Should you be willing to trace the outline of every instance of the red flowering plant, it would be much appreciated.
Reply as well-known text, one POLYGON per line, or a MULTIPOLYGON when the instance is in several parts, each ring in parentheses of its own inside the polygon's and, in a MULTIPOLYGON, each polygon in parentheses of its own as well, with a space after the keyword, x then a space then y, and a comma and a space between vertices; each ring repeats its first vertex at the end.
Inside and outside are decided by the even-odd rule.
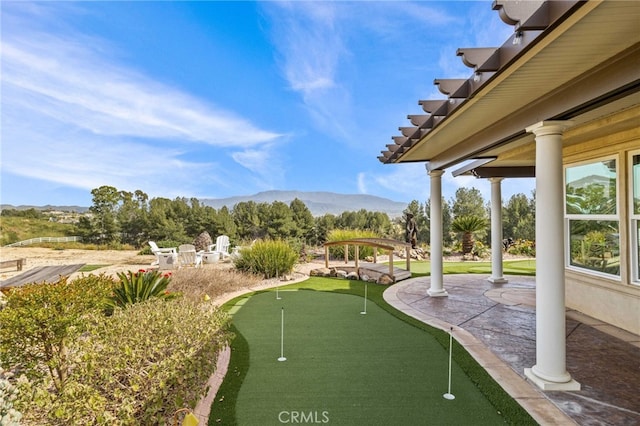
POLYGON ((107 298, 105 305, 107 314, 111 314, 116 307, 124 307, 128 305, 141 302, 152 298, 171 299, 176 297, 177 293, 171 293, 166 289, 171 279, 171 273, 164 274, 154 270, 140 270, 137 272, 117 273, 120 280, 119 285, 115 287, 111 296, 107 298))

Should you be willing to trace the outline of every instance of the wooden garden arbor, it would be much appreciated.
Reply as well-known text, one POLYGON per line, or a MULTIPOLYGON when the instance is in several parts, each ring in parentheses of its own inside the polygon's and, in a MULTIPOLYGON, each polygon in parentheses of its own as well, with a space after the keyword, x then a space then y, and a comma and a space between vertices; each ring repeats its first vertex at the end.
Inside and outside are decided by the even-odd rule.
MULTIPOLYGON (((410 256, 411 244, 397 240, 381 238, 356 238, 345 240, 328 242, 324 243, 325 253, 325 267, 329 268, 329 247, 344 245, 344 257, 345 263, 349 263, 349 246, 354 245, 354 258, 356 270, 359 268, 359 246, 366 246, 387 251, 389 256, 389 276, 394 277, 393 254, 395 247, 404 247, 406 255, 406 270, 410 272, 410 256)), ((374 263, 377 263, 377 250, 373 250, 374 263)))

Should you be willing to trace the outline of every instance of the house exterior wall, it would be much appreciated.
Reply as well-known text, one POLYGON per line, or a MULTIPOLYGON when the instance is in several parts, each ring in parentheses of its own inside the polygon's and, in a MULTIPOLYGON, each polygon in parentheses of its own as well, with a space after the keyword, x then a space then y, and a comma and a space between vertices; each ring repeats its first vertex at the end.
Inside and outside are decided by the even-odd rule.
MULTIPOLYGON (((640 334, 640 281, 638 275, 638 244, 633 232, 637 232, 636 227, 632 230, 633 202, 631 167, 631 157, 640 155, 640 106, 619 112, 583 126, 579 126, 566 133, 563 154, 563 164, 567 167, 605 160, 616 159, 617 188, 617 218, 619 222, 619 274, 602 273, 572 265, 570 259, 569 215, 565 213, 565 237, 564 241, 566 257, 565 262, 566 306, 633 333, 640 334)), ((565 174, 565 192, 567 183, 565 174)))

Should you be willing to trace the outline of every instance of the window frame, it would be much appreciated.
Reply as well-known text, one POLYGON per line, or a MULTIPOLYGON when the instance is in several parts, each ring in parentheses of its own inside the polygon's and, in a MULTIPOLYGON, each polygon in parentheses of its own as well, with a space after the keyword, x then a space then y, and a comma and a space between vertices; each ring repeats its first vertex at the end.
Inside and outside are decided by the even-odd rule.
MULTIPOLYGON (((628 151, 628 173, 629 179, 628 183, 629 227, 630 256, 629 260, 631 265, 631 277, 629 281, 632 285, 640 286, 640 263, 639 259, 640 255, 640 211, 636 213, 634 210, 634 187, 633 162, 634 157, 640 157, 640 148, 639 150, 628 151)), ((640 194, 640 178, 638 182, 638 191, 640 194)))
POLYGON ((621 162, 619 153, 608 155, 570 163, 563 165, 563 207, 565 222, 565 268, 578 272, 601 277, 618 281, 622 281, 622 272, 620 269, 617 275, 606 272, 591 269, 571 264, 571 229, 570 222, 579 220, 586 221, 602 221, 617 222, 618 226, 618 248, 620 252, 619 257, 622 265, 622 257, 623 253, 620 251, 622 244, 620 232, 621 213, 620 206, 620 195, 621 179, 620 166, 621 162), (612 160, 615 162, 616 171, 615 176, 616 181, 615 184, 616 197, 615 202, 615 214, 585 214, 567 213, 567 169, 585 165, 599 163, 612 160))

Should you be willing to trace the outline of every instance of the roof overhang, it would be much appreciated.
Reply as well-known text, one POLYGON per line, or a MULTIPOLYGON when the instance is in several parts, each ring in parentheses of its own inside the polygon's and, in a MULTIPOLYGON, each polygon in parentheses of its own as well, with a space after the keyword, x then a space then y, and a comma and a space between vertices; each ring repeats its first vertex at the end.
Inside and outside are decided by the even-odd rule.
MULTIPOLYGON (((640 1, 544 2, 549 3, 565 3, 564 13, 542 30, 532 24, 528 27, 520 23, 516 32, 501 49, 462 49, 465 63, 476 68, 474 75, 467 81, 450 80, 443 90, 443 80, 436 81, 441 91, 449 93, 449 99, 437 101, 420 101, 429 116, 411 116, 414 127, 404 129, 404 139, 395 141, 394 151, 379 158, 384 163, 428 162, 428 170, 445 169, 472 159, 496 157, 489 165, 481 165, 456 174, 472 173, 481 177, 510 177, 531 175, 535 162, 534 136, 525 132, 525 128, 540 121, 570 119, 579 125, 593 121, 617 111, 640 104, 640 82, 638 68, 640 61, 640 33, 637 26, 640 21, 640 1), (512 54, 512 59, 495 71, 496 51, 504 56, 516 37, 529 38, 525 47, 512 54), (509 168, 501 172, 498 167, 509 168), (490 74, 485 81, 484 73, 490 74)), ((526 22, 539 22, 538 18, 531 18, 526 22)))

